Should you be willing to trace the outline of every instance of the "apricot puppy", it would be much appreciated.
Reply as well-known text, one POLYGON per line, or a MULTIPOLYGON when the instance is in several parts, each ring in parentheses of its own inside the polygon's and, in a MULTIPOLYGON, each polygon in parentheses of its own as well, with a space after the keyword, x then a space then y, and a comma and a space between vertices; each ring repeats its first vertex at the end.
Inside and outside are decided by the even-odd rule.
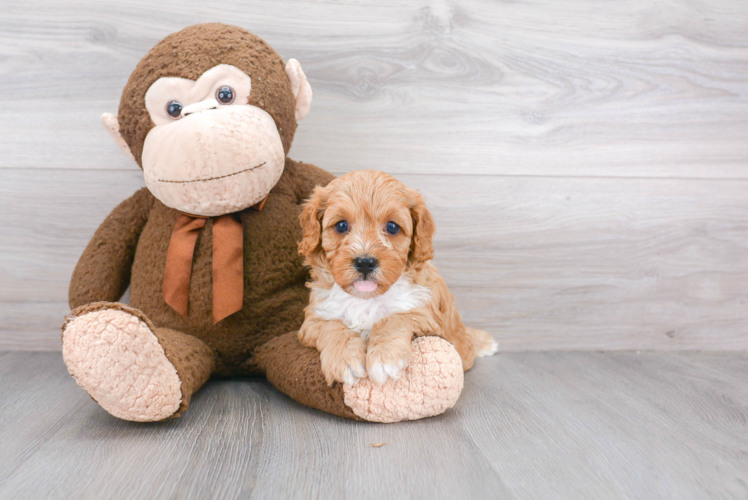
POLYGON ((316 348, 320 351, 322 370, 328 383, 336 381, 354 385, 359 379, 367 376, 381 385, 389 378, 398 379, 410 360, 413 336, 437 335, 452 343, 460 355, 465 371, 471 367, 476 356, 491 355, 497 351, 497 344, 487 332, 465 326, 454 306, 453 296, 429 259, 433 258, 434 221, 420 194, 386 173, 375 171, 355 171, 337 178, 324 187, 317 187, 301 213, 303 236, 298 248, 311 268, 310 303, 305 309, 305 320, 299 332, 299 340, 303 345, 316 348))

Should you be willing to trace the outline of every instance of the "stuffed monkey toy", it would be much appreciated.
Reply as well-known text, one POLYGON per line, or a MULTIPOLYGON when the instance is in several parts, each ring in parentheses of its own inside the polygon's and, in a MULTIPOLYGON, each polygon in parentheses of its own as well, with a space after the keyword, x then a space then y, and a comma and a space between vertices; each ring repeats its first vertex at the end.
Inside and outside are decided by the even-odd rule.
POLYGON ((112 416, 133 421, 159 421, 185 413, 192 396, 210 377, 264 375, 276 388, 307 406, 352 419, 387 422, 426 417, 441 413, 455 404, 464 382, 461 360, 453 346, 437 336, 416 339, 411 363, 399 380, 379 385, 363 378, 354 386, 326 383, 320 368, 319 352, 298 343, 297 334, 309 296, 305 284, 309 276, 296 247, 302 235, 298 214, 315 186, 327 184, 334 176, 322 169, 287 158, 298 122, 310 109, 312 90, 297 60, 285 63, 265 41, 241 28, 220 24, 193 25, 160 41, 137 65, 123 91, 117 117, 106 113, 101 119, 121 149, 143 169, 146 186, 114 209, 97 230, 74 269, 68 296, 72 312, 64 321, 62 337, 64 362, 79 385, 112 416), (117 302, 130 286, 129 306, 117 302))

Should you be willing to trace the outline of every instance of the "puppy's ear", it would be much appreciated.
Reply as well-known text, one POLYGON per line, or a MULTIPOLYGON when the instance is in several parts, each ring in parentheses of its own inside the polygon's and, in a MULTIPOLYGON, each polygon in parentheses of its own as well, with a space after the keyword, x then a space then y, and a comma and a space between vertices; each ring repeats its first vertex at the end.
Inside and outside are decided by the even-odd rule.
POLYGON ((320 248, 321 242, 321 221, 324 211, 326 200, 326 191, 322 186, 317 186, 314 190, 310 198, 304 203, 304 207, 300 216, 300 220, 303 232, 302 240, 299 243, 299 250, 300 254, 306 257, 310 257, 314 252, 320 248))
POLYGON ((433 241, 435 230, 435 223, 432 214, 428 210, 421 194, 414 190, 410 190, 409 196, 410 200, 410 207, 413 224, 413 233, 408 261, 410 265, 420 264, 433 258, 434 254, 433 245, 433 241))

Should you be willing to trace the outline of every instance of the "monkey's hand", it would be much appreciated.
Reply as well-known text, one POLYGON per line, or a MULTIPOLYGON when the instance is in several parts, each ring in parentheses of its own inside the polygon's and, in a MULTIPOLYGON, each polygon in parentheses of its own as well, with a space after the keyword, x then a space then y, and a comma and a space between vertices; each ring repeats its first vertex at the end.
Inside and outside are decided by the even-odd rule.
POLYGON ((72 277, 69 290, 69 302, 72 309, 89 303, 103 301, 114 302, 120 299, 129 285, 131 271, 138 239, 148 219, 153 199, 147 188, 143 188, 118 205, 101 224, 85 249, 77 264, 72 277))

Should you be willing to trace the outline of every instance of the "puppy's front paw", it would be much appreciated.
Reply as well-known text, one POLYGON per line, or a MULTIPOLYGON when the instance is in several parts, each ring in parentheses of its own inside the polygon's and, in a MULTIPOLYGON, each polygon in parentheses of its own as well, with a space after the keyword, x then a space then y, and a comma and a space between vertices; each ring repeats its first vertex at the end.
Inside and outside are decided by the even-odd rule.
POLYGON ((410 342, 396 342, 392 341, 369 346, 366 358, 366 370, 370 379, 379 384, 384 384, 389 377, 395 380, 399 379, 404 368, 408 366, 410 360, 412 348, 410 342))
POLYGON ((363 339, 356 337, 352 337, 346 342, 339 345, 331 346, 324 349, 320 352, 321 369, 328 384, 332 384, 335 381, 346 383, 350 385, 355 385, 359 379, 366 376, 366 372, 364 367, 365 361, 366 345, 363 339))

